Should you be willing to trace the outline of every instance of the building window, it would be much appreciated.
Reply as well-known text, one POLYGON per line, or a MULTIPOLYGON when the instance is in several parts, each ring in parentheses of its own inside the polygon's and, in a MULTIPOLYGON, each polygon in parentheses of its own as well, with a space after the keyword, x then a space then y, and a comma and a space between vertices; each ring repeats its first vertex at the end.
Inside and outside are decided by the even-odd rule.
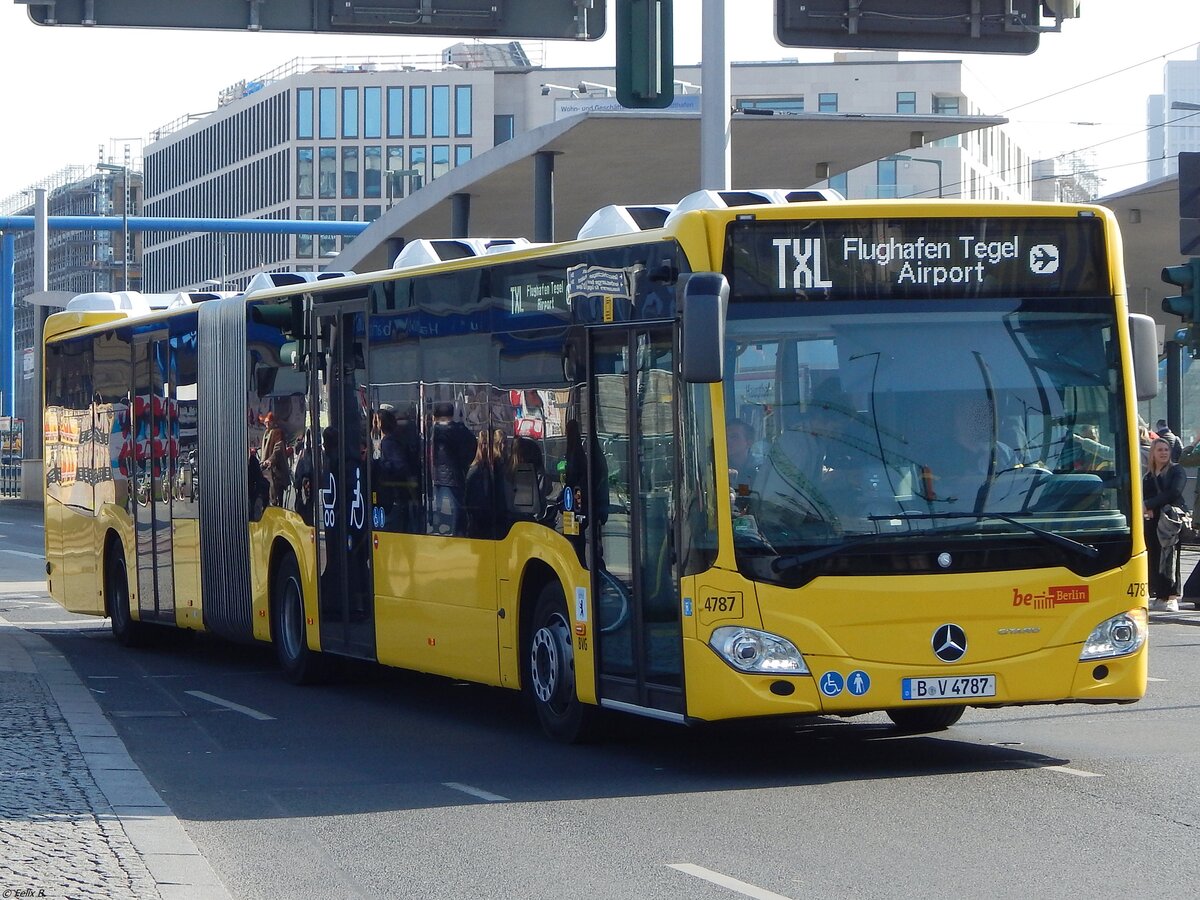
POLYGON ((387 134, 388 138, 400 137, 404 136, 404 95, 405 89, 401 87, 387 87, 387 134))
POLYGON ((381 108, 382 96, 382 89, 378 87, 366 87, 363 91, 363 136, 367 139, 379 139, 382 134, 382 112, 381 108))
POLYGON ((336 124, 336 88, 319 88, 319 138, 324 139, 334 139, 337 133, 336 124))
POLYGON ((956 96, 934 95, 932 99, 932 113, 936 115, 958 115, 960 108, 960 97, 956 96))
MULTIPOLYGON (((333 255, 336 251, 336 236, 327 234, 323 234, 319 236, 319 253, 321 257, 328 257, 333 255)), ((323 205, 319 207, 319 219, 322 221, 336 221, 336 207, 332 205, 323 205)))
POLYGON ((378 146, 368 146, 364 148, 363 173, 363 197, 368 198, 378 198, 382 196, 382 148, 378 146))
POLYGON ((838 191, 844 197, 848 197, 848 178, 847 173, 842 173, 832 176, 828 180, 828 185, 830 189, 838 191))
POLYGON ((389 201, 405 197, 403 176, 396 174, 404 169, 404 153, 403 146, 393 145, 387 147, 386 166, 384 171, 387 182, 386 190, 389 201))
POLYGON ((382 209, 381 205, 375 204, 364 205, 363 211, 364 215, 363 217, 365 222, 372 222, 379 218, 382 213, 382 209))
POLYGON ((431 151, 431 180, 435 179, 447 173, 450 167, 450 149, 449 145, 433 145, 431 151))
POLYGON ((838 110, 838 97, 837 93, 818 93, 818 112, 825 113, 836 113, 838 110))
MULTIPOLYGON (((314 243, 312 234, 298 234, 295 241, 296 245, 296 256, 303 258, 311 258, 313 254, 314 243)), ((296 218, 299 220, 313 220, 313 206, 299 206, 296 211, 296 218)))
POLYGON ((494 140, 494 145, 498 145, 512 139, 515 134, 515 117, 512 115, 495 115, 493 118, 494 140))
POLYGON ((314 92, 312 88, 299 88, 297 92, 297 139, 313 139, 313 110, 314 92))
POLYGON ((342 88, 342 137, 349 139, 357 138, 359 134, 359 97, 357 88, 342 88))
POLYGON ((450 137, 450 87, 446 85, 434 85, 432 89, 431 107, 432 117, 432 137, 450 137))
POLYGON ((896 93, 896 114, 916 114, 917 110, 916 105, 916 93, 912 91, 902 91, 896 93))
POLYGON ((347 221, 352 222, 359 221, 359 207, 355 205, 343 205, 341 208, 341 221, 347 221))
POLYGON ((803 112, 805 108, 803 95, 798 97, 768 98, 757 98, 739 99, 736 104, 738 109, 760 109, 784 112, 803 112))
POLYGON ((358 196, 359 182, 359 147, 342 147, 342 187, 341 196, 345 198, 353 198, 358 196))
POLYGON ((454 154, 454 163, 456 167, 464 164, 468 162, 472 159, 473 151, 472 146, 468 144, 455 145, 454 154))
POLYGON ((411 175, 409 179, 409 193, 419 190, 424 184, 428 176, 426 164, 427 158, 426 148, 422 146, 410 146, 410 169, 415 170, 415 174, 411 175))
POLYGON ((471 85, 457 85, 455 89, 455 137, 468 137, 472 135, 472 123, 473 117, 472 102, 473 94, 471 85))
POLYGON ((894 199, 897 195, 897 162, 893 160, 877 160, 877 190, 876 197, 883 199, 894 199))
POLYGON ((337 196, 336 189, 337 160, 335 147, 319 147, 318 182, 319 198, 332 198, 337 196))
POLYGON ((299 147, 297 151, 297 180, 296 189, 298 198, 309 199, 313 197, 313 149, 309 147, 299 147))
POLYGON ((427 88, 423 86, 415 86, 410 89, 409 108, 409 136, 414 137, 427 137, 427 88))

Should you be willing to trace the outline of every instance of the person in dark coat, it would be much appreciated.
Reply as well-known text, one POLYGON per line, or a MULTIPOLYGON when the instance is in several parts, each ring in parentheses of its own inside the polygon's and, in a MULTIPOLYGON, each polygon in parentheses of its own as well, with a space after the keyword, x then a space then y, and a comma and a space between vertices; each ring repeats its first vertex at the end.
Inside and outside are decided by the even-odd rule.
POLYGON ((476 440, 465 424, 454 419, 454 406, 452 402, 435 403, 431 445, 432 456, 431 467, 434 493, 433 520, 433 534, 461 534, 465 532, 464 493, 466 472, 475 454, 476 440))
POLYGON ((1186 474, 1182 468, 1171 461, 1171 444, 1161 437, 1152 442, 1148 468, 1143 478, 1143 495, 1146 545, 1148 552, 1149 571, 1150 609, 1178 612, 1179 583, 1175 573, 1175 551, 1182 512, 1186 506, 1183 494, 1186 483, 1186 474))

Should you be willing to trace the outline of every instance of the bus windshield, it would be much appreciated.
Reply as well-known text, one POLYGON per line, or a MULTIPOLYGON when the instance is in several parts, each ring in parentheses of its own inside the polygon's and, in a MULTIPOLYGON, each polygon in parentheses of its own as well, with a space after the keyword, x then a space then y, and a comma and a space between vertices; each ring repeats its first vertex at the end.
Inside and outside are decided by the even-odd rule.
POLYGON ((1130 528, 1129 456, 1114 316, 1108 301, 1003 300, 941 301, 925 308, 911 302, 813 303, 800 315, 781 316, 778 303, 741 303, 728 324, 731 414, 750 445, 744 455, 729 456, 738 560, 761 576, 856 547, 869 554, 886 553, 890 538, 926 536, 965 542, 1013 538, 1069 556, 1073 544, 1085 559, 1097 539, 1128 539, 1130 528))

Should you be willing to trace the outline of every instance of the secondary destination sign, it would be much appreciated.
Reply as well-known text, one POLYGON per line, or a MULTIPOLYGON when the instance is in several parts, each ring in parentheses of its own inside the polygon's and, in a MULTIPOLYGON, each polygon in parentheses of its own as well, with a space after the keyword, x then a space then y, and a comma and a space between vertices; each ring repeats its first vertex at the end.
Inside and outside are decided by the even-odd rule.
POLYGON ((776 300, 903 299, 981 297, 1092 297, 1110 294, 1101 220, 1094 217, 1042 218, 835 220, 799 221, 743 220, 730 223, 727 236, 726 271, 733 301, 776 300))

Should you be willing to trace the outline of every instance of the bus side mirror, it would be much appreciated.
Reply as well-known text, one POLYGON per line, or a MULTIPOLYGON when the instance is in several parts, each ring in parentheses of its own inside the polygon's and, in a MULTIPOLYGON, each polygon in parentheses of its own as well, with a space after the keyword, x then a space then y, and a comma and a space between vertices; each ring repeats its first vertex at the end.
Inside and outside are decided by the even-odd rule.
POLYGON ((1159 357, 1157 331, 1154 319, 1147 315, 1131 313, 1128 317, 1133 363, 1133 369, 1136 399, 1142 401, 1153 399, 1158 395, 1158 365, 1159 357))
POLYGON ((724 375, 725 326, 729 295, 728 282, 721 273, 693 273, 683 283, 681 350, 681 369, 683 380, 688 383, 711 383, 721 381, 724 375))

